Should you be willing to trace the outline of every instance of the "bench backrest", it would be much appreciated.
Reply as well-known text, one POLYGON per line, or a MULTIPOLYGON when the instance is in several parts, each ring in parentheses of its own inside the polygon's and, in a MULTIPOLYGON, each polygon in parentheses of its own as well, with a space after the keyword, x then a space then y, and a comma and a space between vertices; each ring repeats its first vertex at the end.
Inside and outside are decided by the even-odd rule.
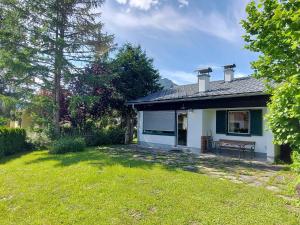
POLYGON ((246 145, 255 145, 255 142, 253 141, 245 141, 233 140, 221 139, 218 141, 226 144, 239 145, 239 144, 246 145))

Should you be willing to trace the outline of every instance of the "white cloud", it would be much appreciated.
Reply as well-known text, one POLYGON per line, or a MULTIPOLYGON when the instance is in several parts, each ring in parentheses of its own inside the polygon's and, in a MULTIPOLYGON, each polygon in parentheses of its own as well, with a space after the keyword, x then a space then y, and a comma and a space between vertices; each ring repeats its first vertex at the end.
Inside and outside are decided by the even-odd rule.
POLYGON ((163 78, 167 78, 171 80, 175 83, 179 85, 186 84, 196 83, 197 82, 197 78, 196 73, 182 71, 176 70, 174 71, 170 70, 166 70, 162 69, 164 70, 160 70, 160 74, 163 78))
POLYGON ((234 75, 235 78, 238 78, 247 77, 248 75, 244 73, 238 72, 237 71, 234 75))
POLYGON ((120 4, 126 4, 127 2, 127 0, 115 0, 120 4))
POLYGON ((130 6, 128 7, 136 8, 138 9, 147 11, 148 10, 155 5, 157 5, 159 2, 159 0, 127 0, 129 1, 125 0, 115 0, 120 4, 125 4, 123 5, 127 4, 130 6))
MULTIPOLYGON (((241 29, 237 21, 230 21, 223 15, 215 11, 209 12, 210 13, 199 11, 195 12, 191 12, 187 14, 181 14, 172 7, 168 6, 164 6, 162 9, 150 11, 146 13, 142 13, 130 11, 126 12, 114 8, 107 4, 104 9, 102 14, 105 24, 114 32, 119 32, 120 29, 124 29, 128 32, 131 32, 136 29, 148 29, 153 29, 160 30, 164 32, 180 32, 182 33, 192 31, 198 31, 232 42, 240 41, 241 29)), ((130 2, 134 1, 138 4, 138 0, 129 0, 130 2)), ((145 6, 145 9, 150 6, 145 6)))
POLYGON ((189 5, 189 1, 187 0, 178 0, 179 4, 179 8, 180 7, 188 6, 189 5))

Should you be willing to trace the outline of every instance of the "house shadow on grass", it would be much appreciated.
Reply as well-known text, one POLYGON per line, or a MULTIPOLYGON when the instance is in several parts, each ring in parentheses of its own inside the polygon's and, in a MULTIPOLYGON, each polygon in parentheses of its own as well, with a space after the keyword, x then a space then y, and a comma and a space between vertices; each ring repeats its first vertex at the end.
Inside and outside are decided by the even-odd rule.
POLYGON ((221 171, 229 173, 235 173, 256 171, 265 172, 273 172, 281 170, 286 168, 283 166, 273 165, 266 162, 251 160, 240 159, 233 157, 226 157, 214 154, 205 154, 197 155, 190 153, 174 151, 168 151, 170 152, 155 150, 157 149, 142 148, 136 145, 129 146, 121 146, 117 148, 112 147, 105 150, 112 154, 122 154, 122 152, 127 152, 128 156, 127 157, 161 164, 165 167, 169 169, 182 169, 197 172, 201 172, 208 169, 221 171))
POLYGON ((69 166, 84 162, 88 162, 88 164, 102 168, 108 166, 120 165, 124 167, 150 169, 154 166, 159 165, 168 170, 174 171, 178 169, 188 170, 192 172, 205 173, 205 170, 216 170, 228 173, 239 173, 242 171, 248 172, 259 171, 278 171, 282 169, 281 167, 262 162, 239 160, 235 158, 223 157, 210 154, 198 156, 190 153, 180 152, 169 152, 146 148, 141 148, 135 145, 128 146, 124 145, 118 146, 105 146, 89 149, 83 152, 71 153, 60 155, 56 155, 46 154, 34 160, 27 162, 29 164, 38 163, 48 161, 56 161, 55 166, 69 166))
MULTIPOLYGON (((49 153, 42 155, 36 159, 26 162, 26 164, 42 163, 44 162, 55 161, 55 167, 65 167, 75 165, 79 163, 86 162, 90 165, 98 167, 101 169, 104 167, 118 165, 131 168, 137 168, 135 167, 146 169, 151 169, 154 165, 153 163, 135 159, 130 156, 130 154, 124 152, 124 154, 121 153, 117 154, 106 152, 107 151, 102 151, 102 148, 95 148, 91 149, 88 149, 82 152, 69 153, 65 154, 49 154, 49 153)), ((103 149, 107 149, 109 147, 103 147, 103 149)))

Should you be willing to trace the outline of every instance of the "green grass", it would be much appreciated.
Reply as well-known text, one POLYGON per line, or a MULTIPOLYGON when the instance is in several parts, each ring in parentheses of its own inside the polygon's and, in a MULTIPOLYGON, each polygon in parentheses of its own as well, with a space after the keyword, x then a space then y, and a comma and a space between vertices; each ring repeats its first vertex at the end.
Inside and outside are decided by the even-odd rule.
POLYGON ((49 155, 47 151, 34 152, 3 159, 0 162, 0 224, 154 224, 300 224, 300 216, 289 211, 283 201, 267 190, 248 186, 214 178, 205 175, 164 167, 160 165, 129 159, 119 154, 110 154, 94 148, 84 152, 61 155, 49 155))

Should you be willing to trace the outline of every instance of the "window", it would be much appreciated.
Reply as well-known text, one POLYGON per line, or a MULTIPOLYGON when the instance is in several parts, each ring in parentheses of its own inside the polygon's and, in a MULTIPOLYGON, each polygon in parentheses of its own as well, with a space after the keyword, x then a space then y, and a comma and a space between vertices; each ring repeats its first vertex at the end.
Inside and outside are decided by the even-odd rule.
POLYGON ((144 111, 143 114, 143 133, 147 134, 164 135, 175 135, 175 111, 144 111))
POLYGON ((250 115, 249 111, 228 111, 228 133, 245 134, 250 134, 250 115))
POLYGON ((263 136, 263 113, 262 109, 247 109, 243 110, 233 110, 229 111, 225 110, 216 110, 216 134, 237 135, 242 135, 263 136))

